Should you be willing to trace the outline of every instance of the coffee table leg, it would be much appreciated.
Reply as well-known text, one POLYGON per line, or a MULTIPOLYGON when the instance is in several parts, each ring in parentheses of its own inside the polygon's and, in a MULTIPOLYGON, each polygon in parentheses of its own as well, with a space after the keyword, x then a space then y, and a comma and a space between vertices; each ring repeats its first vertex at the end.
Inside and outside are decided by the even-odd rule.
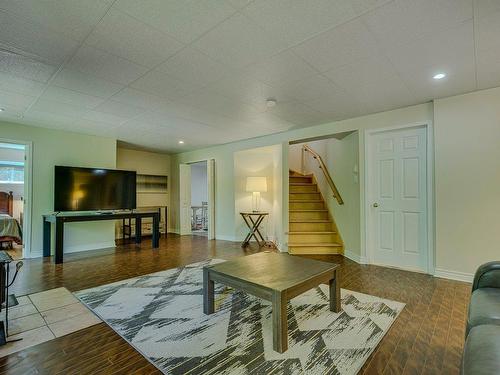
POLYGON ((208 269, 204 268, 203 271, 203 309, 205 314, 210 314, 214 313, 214 281, 210 279, 210 274, 208 269))
POLYGON ((287 310, 287 306, 286 293, 275 291, 273 291, 272 298, 272 315, 273 337, 273 349, 278 352, 281 353, 285 352, 288 348, 288 333, 287 310))
POLYGON ((330 305, 330 311, 335 312, 340 312, 341 310, 341 304, 340 285, 339 274, 337 270, 334 271, 334 276, 329 282, 330 305))

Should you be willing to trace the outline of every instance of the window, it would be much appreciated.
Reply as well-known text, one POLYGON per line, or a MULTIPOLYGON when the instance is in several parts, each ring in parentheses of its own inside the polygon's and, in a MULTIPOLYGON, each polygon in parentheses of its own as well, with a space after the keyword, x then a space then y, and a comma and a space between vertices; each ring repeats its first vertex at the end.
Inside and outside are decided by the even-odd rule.
POLYGON ((20 184, 24 183, 24 162, 0 161, 0 183, 20 184))

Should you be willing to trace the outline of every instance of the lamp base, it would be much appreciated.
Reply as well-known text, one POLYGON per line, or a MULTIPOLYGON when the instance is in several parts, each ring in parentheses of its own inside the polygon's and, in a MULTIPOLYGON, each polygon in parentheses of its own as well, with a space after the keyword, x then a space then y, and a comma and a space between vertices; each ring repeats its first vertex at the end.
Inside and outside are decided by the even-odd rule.
POLYGON ((260 192, 253 192, 252 195, 252 212, 260 212, 260 203, 261 199, 260 192))

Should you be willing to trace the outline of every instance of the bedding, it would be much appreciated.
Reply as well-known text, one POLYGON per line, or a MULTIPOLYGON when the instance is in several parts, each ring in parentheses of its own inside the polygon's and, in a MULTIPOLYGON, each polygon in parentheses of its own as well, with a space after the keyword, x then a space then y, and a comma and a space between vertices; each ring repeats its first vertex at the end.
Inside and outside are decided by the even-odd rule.
POLYGON ((0 242, 5 242, 12 241, 20 245, 22 244, 22 230, 17 220, 10 216, 5 214, 0 214, 0 242))

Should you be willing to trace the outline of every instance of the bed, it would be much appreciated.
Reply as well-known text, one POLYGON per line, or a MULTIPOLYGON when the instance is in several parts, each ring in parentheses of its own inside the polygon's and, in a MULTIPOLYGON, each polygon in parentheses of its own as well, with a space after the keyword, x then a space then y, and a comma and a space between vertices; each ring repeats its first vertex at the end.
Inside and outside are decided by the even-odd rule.
POLYGON ((12 243, 14 242, 20 245, 22 244, 22 230, 17 220, 13 216, 13 192, 0 192, 0 247, 3 247, 4 242, 8 244, 9 248, 12 248, 12 243))

